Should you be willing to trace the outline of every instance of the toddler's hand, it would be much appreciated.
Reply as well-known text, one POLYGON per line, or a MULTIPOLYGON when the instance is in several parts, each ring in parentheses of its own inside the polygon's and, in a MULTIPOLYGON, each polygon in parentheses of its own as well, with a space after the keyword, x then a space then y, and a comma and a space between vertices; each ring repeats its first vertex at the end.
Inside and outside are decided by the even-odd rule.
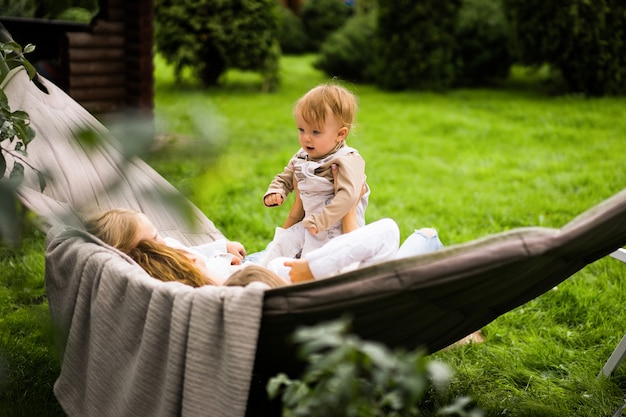
POLYGON ((307 229, 309 232, 310 233, 314 236, 316 236, 318 232, 316 228, 313 226, 309 226, 311 227, 307 227, 307 229))
POLYGON ((278 206, 282 205, 283 201, 283 197, 280 194, 276 193, 275 193, 267 195, 264 199, 264 204, 269 207, 272 206, 278 206))

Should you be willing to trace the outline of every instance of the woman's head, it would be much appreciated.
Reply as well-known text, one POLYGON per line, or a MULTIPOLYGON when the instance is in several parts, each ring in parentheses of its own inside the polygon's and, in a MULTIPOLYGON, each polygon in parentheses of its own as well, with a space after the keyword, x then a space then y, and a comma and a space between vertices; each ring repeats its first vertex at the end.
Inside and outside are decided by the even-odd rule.
POLYGON ((193 259, 184 251, 170 247, 162 243, 151 240, 140 240, 136 246, 129 251, 128 255, 136 262, 150 275, 155 278, 165 282, 176 281, 195 287, 200 287, 206 285, 217 285, 216 282, 209 278, 195 263, 193 259))
POLYGON ((128 209, 111 209, 91 217, 85 223, 86 230, 106 243, 127 254, 129 253, 131 249, 135 248, 140 240, 153 240, 158 242, 162 242, 155 227, 144 214, 134 210, 128 209))

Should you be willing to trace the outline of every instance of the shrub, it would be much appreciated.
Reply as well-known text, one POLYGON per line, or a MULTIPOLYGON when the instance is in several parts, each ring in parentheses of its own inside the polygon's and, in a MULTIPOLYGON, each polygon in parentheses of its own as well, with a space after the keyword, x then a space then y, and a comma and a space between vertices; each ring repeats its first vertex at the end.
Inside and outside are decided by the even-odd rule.
POLYGON ((65 10, 58 15, 55 19, 61 20, 86 23, 90 22, 93 16, 93 12, 90 11, 84 8, 77 7, 73 7, 65 10))
POLYGON ((367 82, 372 80, 371 70, 371 63, 373 59, 373 52, 371 46, 375 38, 376 22, 377 16, 373 13, 358 15, 352 18, 339 30, 330 35, 321 47, 319 57, 314 63, 314 67, 323 71, 330 76, 358 82, 367 82))
POLYGON ((317 51, 323 42, 329 35, 343 26, 352 14, 352 8, 348 6, 341 0, 307 0, 303 5, 301 11, 301 18, 304 30, 309 40, 311 50, 317 51))
POLYGON ((2 16, 30 17, 34 17, 35 13, 36 7, 33 0, 0 0, 0 10, 2 10, 2 16))
POLYGON ((461 0, 422 0, 417 2, 413 0, 399 0, 391 2, 380 2, 377 41, 377 57, 375 73, 376 83, 382 88, 391 90, 410 89, 421 89, 442 90, 451 86, 455 74, 453 50, 455 46, 454 31, 461 0))
POLYGON ((513 61, 510 44, 511 43, 510 28, 505 15, 502 0, 463 0, 459 14, 455 32, 456 42, 456 59, 457 69, 455 77, 455 85, 484 85, 507 77, 513 61))
POLYGON ((621 0, 571 0, 565 5, 560 2, 545 2, 541 0, 505 0, 505 9, 513 24, 523 64, 538 66, 547 62, 561 73, 569 92, 580 92, 591 95, 611 95, 624 94, 626 90, 626 3, 621 0))
MULTIPOLYGON (((421 407, 431 407, 434 394, 444 392, 449 384, 451 373, 446 365, 428 359, 423 352, 392 351, 385 346, 375 342, 365 341, 348 333, 349 323, 346 319, 297 330, 294 336, 295 342, 301 344, 299 354, 309 365, 300 379, 293 380, 284 374, 280 374, 270 380, 267 387, 270 398, 281 396, 284 417, 307 416, 313 417, 376 416, 397 416, 410 417, 420 415, 421 407)), ((439 409, 437 415, 483 416, 480 409, 472 407, 472 401, 466 397, 459 397, 450 405, 439 409)))
POLYGON ((99 5, 98 0, 38 0, 34 2, 37 6, 35 14, 35 17, 39 18, 54 19, 60 19, 60 15, 66 10, 70 8, 82 8, 87 10, 94 14, 98 9, 99 5))
POLYGON ((355 9, 355 13, 358 15, 363 14, 367 14, 376 12, 378 9, 378 0, 360 0, 356 2, 355 9))
POLYGON ((189 67, 205 85, 215 85, 224 71, 229 68, 262 72, 267 83, 273 83, 277 78, 277 62, 278 50, 276 2, 272 0, 188 0, 183 1, 165 0, 155 0, 155 40, 157 49, 174 68, 176 76, 180 77, 183 69, 189 67))
POLYGON ((286 54, 298 54, 303 53, 309 50, 309 42, 302 23, 301 19, 297 16, 288 8, 281 4, 277 7, 278 13, 278 38, 282 52, 286 54))

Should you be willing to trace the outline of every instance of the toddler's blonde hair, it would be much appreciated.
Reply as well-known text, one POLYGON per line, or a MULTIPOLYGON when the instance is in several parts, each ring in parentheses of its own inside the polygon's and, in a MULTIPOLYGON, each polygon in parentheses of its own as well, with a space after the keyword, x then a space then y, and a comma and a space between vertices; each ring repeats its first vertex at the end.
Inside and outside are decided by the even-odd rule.
POLYGON ((334 84, 321 84, 309 91, 295 103, 293 112, 294 116, 299 114, 308 123, 315 126, 323 126, 325 122, 328 109, 334 115, 343 127, 347 127, 349 130, 353 128, 354 122, 358 108, 358 102, 356 96, 344 87, 334 84))

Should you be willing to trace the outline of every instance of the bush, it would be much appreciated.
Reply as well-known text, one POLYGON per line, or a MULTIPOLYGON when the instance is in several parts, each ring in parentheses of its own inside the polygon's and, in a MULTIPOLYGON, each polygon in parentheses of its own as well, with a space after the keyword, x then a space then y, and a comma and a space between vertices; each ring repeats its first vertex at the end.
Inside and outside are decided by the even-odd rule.
POLYGON ((311 51, 317 51, 326 38, 332 33, 341 28, 352 14, 352 8, 348 6, 341 0, 307 0, 303 5, 301 11, 301 18, 304 29, 309 41, 311 51))
POLYGON ((510 28, 505 15, 502 0, 463 0, 459 14, 455 32, 456 42, 456 60, 457 68, 455 78, 455 85, 485 85, 495 81, 504 79, 508 76, 513 60, 510 45, 511 41, 510 28))
MULTIPOLYGON (((293 380, 283 373, 269 380, 267 390, 271 398, 281 397, 284 417, 307 416, 313 417, 378 416, 396 416, 411 417, 421 415, 422 409, 433 407, 433 397, 446 391, 451 378, 451 373, 448 367, 442 363, 431 361, 420 351, 413 352, 393 351, 378 343, 363 340, 349 333, 349 320, 340 320, 311 327, 305 327, 297 330, 294 336, 296 343, 301 344, 298 355, 309 364, 301 379, 293 380)), ((451 405, 442 407, 438 410, 437 415, 482 416, 482 411, 474 407, 469 397, 458 397, 451 405)))
POLYGON ((2 16, 12 16, 30 18, 34 17, 36 9, 36 6, 33 0, 0 0, 0 10, 2 10, 2 16))
POLYGON ((215 85, 224 71, 229 68, 263 72, 267 84, 275 84, 278 76, 278 58, 280 54, 278 45, 276 4, 275 0, 187 0, 183 1, 165 0, 155 0, 155 40, 157 49, 174 68, 176 76, 180 77, 183 69, 189 67, 205 85, 215 85))
POLYGON ((84 8, 77 7, 73 7, 65 10, 58 15, 55 19, 61 20, 77 22, 89 23, 93 16, 93 12, 90 11, 84 8))
POLYGON ((98 0, 37 0, 35 3, 37 6, 35 17, 39 18, 54 19, 63 19, 60 17, 67 9, 74 8, 81 8, 87 10, 92 15, 98 11, 99 5, 98 0))
POLYGON ((330 76, 358 82, 368 82, 372 80, 371 70, 371 64, 373 60, 373 52, 371 47, 375 38, 376 22, 377 16, 373 13, 358 15, 352 18, 339 30, 330 35, 320 48, 320 55, 314 63, 314 67, 323 71, 330 76))
POLYGON ((565 7, 561 2, 546 2, 542 0, 505 0, 505 7, 514 28, 523 64, 538 66, 546 62, 560 71, 569 92, 580 92, 591 95, 616 95, 626 93, 626 3, 621 0, 570 0, 565 7))
POLYGON ((418 2, 411 0, 399 0, 391 2, 379 2, 379 14, 375 76, 377 84, 382 88, 391 90, 410 89, 420 89, 441 90, 449 88, 453 82, 455 73, 453 52, 455 46, 454 31, 461 0, 422 0, 418 2))
POLYGON ((374 13, 378 10, 378 0, 357 0, 355 7, 355 13, 358 15, 374 13))
POLYGON ((309 42, 302 23, 301 19, 285 6, 281 4, 277 7, 278 13, 278 38, 282 52, 286 54, 300 54, 309 51, 309 42))

